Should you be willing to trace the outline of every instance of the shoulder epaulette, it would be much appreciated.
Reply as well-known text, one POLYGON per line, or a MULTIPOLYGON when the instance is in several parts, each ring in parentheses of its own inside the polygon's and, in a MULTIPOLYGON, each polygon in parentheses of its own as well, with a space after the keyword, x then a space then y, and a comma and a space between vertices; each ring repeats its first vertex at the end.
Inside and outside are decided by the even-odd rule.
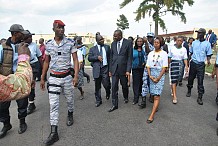
POLYGON ((46 44, 52 41, 52 39, 51 39, 47 41, 46 44))
POLYGON ((72 38, 67 38, 67 40, 73 43, 74 43, 74 40, 70 39, 72 38))

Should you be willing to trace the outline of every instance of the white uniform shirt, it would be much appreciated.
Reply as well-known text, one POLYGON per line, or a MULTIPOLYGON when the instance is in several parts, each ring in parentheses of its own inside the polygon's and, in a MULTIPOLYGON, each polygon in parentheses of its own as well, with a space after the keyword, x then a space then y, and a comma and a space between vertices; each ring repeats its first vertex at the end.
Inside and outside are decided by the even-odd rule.
POLYGON ((170 60, 183 60, 187 59, 187 52, 186 48, 182 47, 180 48, 176 48, 178 47, 174 46, 169 50, 168 57, 172 59, 170 60))

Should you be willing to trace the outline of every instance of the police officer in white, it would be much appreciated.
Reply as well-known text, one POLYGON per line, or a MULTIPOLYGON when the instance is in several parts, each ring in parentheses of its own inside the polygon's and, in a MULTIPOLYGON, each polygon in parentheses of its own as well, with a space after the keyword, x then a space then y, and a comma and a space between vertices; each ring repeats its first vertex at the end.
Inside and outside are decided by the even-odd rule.
POLYGON ((73 123, 74 97, 73 85, 76 86, 78 81, 78 60, 74 41, 65 37, 64 35, 65 27, 64 29, 65 24, 60 20, 55 20, 53 24, 53 31, 55 32, 55 36, 54 39, 50 40, 46 43, 46 49, 45 53, 46 55, 42 73, 40 85, 42 90, 45 90, 45 83, 44 79, 50 65, 50 76, 48 82, 49 86, 48 88, 50 108, 50 116, 51 132, 49 136, 45 141, 44 143, 47 145, 51 145, 57 141, 59 140, 58 132, 57 132, 59 112, 58 113, 59 105, 59 97, 62 90, 63 89, 64 94, 67 100, 68 109, 67 126, 71 126, 73 123), (70 72, 71 64, 71 54, 74 62, 74 66, 75 74, 73 79, 70 72))

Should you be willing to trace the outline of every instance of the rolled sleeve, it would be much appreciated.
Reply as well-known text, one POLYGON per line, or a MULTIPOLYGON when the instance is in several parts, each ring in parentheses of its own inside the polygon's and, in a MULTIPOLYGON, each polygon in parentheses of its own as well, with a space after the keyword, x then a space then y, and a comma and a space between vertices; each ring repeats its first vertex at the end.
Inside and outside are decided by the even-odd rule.
POLYGON ((206 51, 207 54, 205 55, 210 56, 212 55, 212 52, 211 45, 208 43, 206 51))

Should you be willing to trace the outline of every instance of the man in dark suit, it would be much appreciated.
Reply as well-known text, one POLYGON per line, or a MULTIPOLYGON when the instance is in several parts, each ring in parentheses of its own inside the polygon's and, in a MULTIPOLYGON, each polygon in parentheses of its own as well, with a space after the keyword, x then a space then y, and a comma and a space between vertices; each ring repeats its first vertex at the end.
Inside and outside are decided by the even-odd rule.
POLYGON ((121 30, 116 30, 114 33, 113 38, 114 36, 114 40, 111 45, 111 52, 110 61, 109 72, 109 76, 112 76, 112 106, 108 112, 111 112, 117 109, 118 109, 118 86, 119 80, 120 80, 122 87, 123 95, 124 99, 124 103, 128 103, 128 92, 129 94, 128 85, 128 78, 130 75, 130 73, 132 65, 132 53, 133 49, 132 45, 130 41, 124 38, 123 38, 121 30))
POLYGON ((102 104, 101 91, 101 83, 102 83, 106 91, 106 99, 108 100, 110 96, 110 92, 111 86, 109 75, 109 70, 110 52, 110 48, 109 46, 104 44, 104 39, 101 35, 97 35, 99 36, 96 36, 96 40, 97 44, 93 47, 90 49, 88 57, 88 62, 89 60, 92 64, 93 68, 93 75, 95 82, 95 89, 96 105, 94 106, 98 107, 102 104))
MULTIPOLYGON (((206 35, 206 40, 210 42, 211 43, 211 47, 213 50, 216 45, 217 38, 216 34, 213 33, 215 32, 212 32, 211 28, 206 35)), ((215 50, 216 52, 216 49, 215 50)))

